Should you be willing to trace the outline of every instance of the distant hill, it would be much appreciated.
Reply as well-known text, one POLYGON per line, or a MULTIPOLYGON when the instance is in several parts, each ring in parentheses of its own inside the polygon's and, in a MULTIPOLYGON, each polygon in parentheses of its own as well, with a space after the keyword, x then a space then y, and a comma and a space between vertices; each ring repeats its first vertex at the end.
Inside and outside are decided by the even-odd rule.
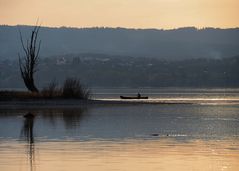
MULTIPOLYGON (((50 56, 70 54, 89 53, 97 53, 112 55, 140 57, 150 57, 162 59, 173 59, 204 58, 218 58, 230 56, 235 56, 239 54, 239 28, 233 29, 222 29, 208 28, 199 30, 193 27, 170 30, 142 29, 107 28, 65 28, 67 27, 56 28, 42 27, 39 34, 39 37, 42 41, 41 56, 50 56)), ((18 52, 22 52, 18 29, 20 29, 24 38, 28 38, 32 27, 30 26, 0 26, 0 58, 2 59, 6 58, 11 59, 17 58, 18 52)))

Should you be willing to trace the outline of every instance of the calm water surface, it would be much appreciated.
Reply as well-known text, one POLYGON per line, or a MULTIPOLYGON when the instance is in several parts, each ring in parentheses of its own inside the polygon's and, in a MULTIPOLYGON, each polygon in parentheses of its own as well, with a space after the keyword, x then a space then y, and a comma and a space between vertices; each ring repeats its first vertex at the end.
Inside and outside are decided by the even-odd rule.
MULTIPOLYGON (((232 171, 238 171, 239 167, 239 104, 194 104, 162 105, 158 104, 154 105, 147 104, 143 105, 107 105, 91 106, 87 108, 61 109, 23 109, 19 110, 13 109, 0 109, 0 171, 24 171, 28 170, 41 171, 62 171, 75 170, 96 171, 94 170, 107 171, 115 170, 124 171, 156 171, 160 170, 173 171, 177 170, 188 171, 221 171, 225 170, 232 171), (29 112, 35 115, 35 117, 23 117, 29 112)), ((232 92, 224 92, 224 94, 210 94, 206 97, 216 96, 220 98, 235 98, 239 97, 232 92)), ((169 98, 174 98, 176 94, 172 95, 168 94, 169 98)), ((200 96, 206 96, 206 94, 200 94, 200 96)))

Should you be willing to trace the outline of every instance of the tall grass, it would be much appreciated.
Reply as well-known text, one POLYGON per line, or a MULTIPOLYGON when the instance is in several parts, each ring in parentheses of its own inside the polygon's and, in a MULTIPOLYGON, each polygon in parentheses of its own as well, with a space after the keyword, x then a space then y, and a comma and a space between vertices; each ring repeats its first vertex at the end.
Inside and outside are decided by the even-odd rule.
POLYGON ((64 83, 62 89, 62 97, 65 98, 70 98, 85 99, 89 99, 90 97, 90 90, 81 84, 79 79, 75 78, 67 78, 64 83))
POLYGON ((35 93, 23 91, 0 91, 0 99, 1 101, 8 100, 16 100, 41 99, 78 99, 87 100, 91 98, 91 92, 89 88, 81 84, 80 80, 76 78, 67 78, 64 82, 62 86, 60 86, 54 81, 51 82, 38 93, 35 93))
POLYGON ((56 81, 54 79, 53 81, 49 83, 49 85, 43 88, 41 92, 41 95, 45 98, 52 98, 61 97, 62 93, 61 88, 60 89, 56 81))

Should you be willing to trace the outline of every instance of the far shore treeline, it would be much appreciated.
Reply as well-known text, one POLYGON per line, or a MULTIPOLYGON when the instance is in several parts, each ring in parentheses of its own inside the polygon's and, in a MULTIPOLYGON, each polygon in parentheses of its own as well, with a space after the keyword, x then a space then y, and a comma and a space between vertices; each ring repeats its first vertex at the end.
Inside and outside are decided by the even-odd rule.
MULTIPOLYGON (((202 88, 235 87, 239 87, 239 28, 229 29, 208 28, 200 29, 191 27, 168 30, 144 29, 106 28, 53 28, 34 26, 0 26, 0 89, 22 89, 26 86, 29 91, 37 93, 41 90, 48 90, 48 96, 51 89, 57 96, 64 97, 64 89, 68 79, 73 83, 68 85, 73 89, 81 89, 82 84, 92 87, 198 87, 202 88), (38 39, 38 31, 40 28, 40 33, 38 39)), ((85 91, 87 97, 90 92, 85 91)))
MULTIPOLYGON (((41 58, 38 66, 39 70, 36 74, 36 85, 40 88, 47 86, 53 79, 60 84, 62 84, 66 78, 73 77, 79 78, 85 84, 91 87, 201 87, 208 87, 212 88, 217 87, 239 87, 239 56, 230 57, 215 59, 207 59, 203 58, 197 59, 173 60, 165 60, 153 58, 141 58, 122 56, 113 56, 101 54, 80 54, 76 55, 61 55, 41 58)), ((19 72, 18 60, 0 59, 0 88, 25 88, 19 72)))

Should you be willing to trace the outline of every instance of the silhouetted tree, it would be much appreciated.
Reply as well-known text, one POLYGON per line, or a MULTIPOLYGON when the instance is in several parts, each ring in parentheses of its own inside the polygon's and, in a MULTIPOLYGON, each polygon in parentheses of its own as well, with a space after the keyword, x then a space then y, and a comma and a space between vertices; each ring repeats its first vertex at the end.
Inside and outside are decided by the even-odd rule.
POLYGON ((21 76, 24 81, 25 85, 29 91, 34 92, 38 92, 38 90, 34 82, 34 74, 37 70, 37 67, 39 59, 39 54, 41 43, 41 41, 37 41, 39 29, 40 29, 40 26, 35 26, 31 33, 30 42, 29 40, 24 44, 21 32, 19 30, 20 34, 21 44, 25 54, 24 53, 24 57, 21 57, 19 54, 19 63, 21 74, 21 76))

